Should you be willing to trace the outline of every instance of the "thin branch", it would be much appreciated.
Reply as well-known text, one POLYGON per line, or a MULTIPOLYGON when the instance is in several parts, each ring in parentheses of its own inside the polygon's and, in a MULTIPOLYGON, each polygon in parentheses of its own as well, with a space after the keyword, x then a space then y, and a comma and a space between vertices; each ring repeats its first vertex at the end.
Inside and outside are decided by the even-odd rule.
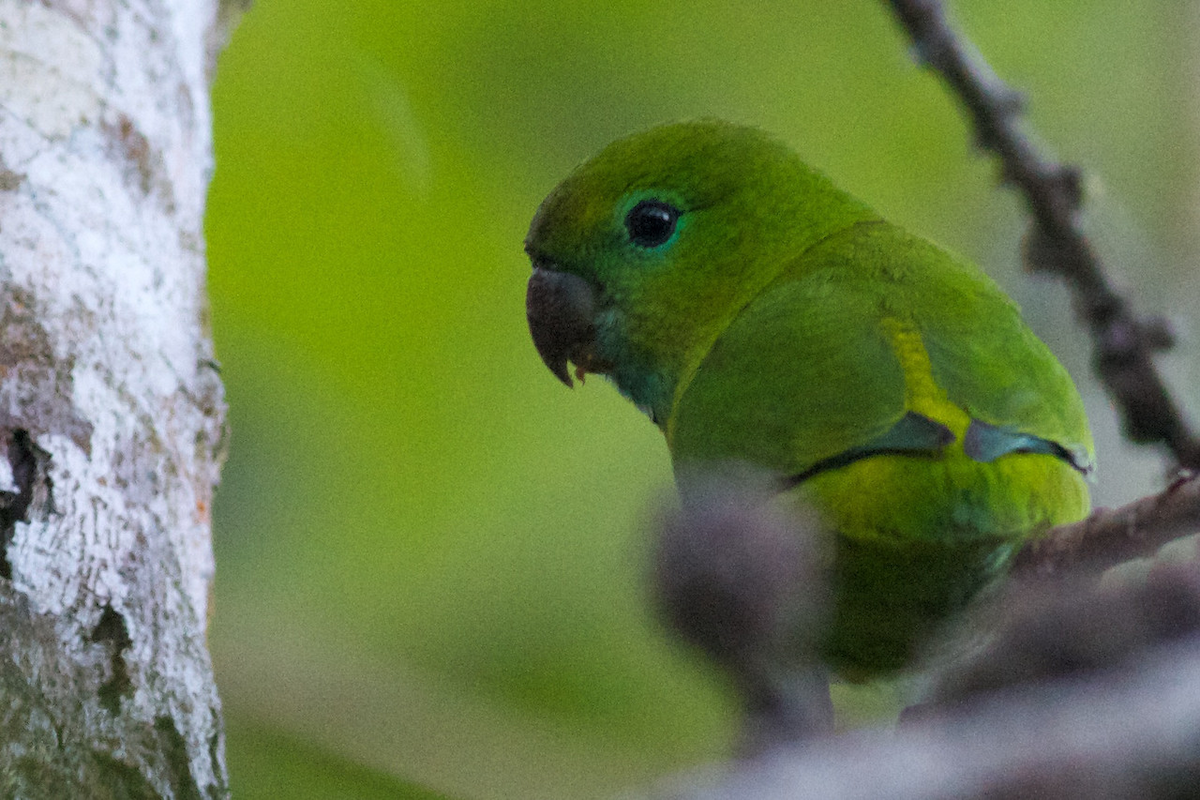
POLYGON ((889 731, 876 729, 805 743, 754 763, 737 765, 716 780, 693 777, 689 785, 663 789, 655 796, 695 800, 813 798, 903 799, 1055 797, 1059 800, 1180 797, 1193 795, 1200 770, 1200 751, 1194 745, 1200 738, 1200 642, 1194 638, 1147 653, 1126 669, 1075 680, 1062 680, 982 697, 955 710, 889 731))
POLYGON ((1176 482, 1159 494, 1143 498, 1117 509, 1098 509, 1085 520, 1056 528, 1047 535, 1026 545, 1018 555, 1014 567, 1014 576, 1047 577, 1075 569, 1102 570, 1135 558, 1149 556, 1169 541, 1200 532, 1200 476, 1176 482))
POLYGON ((1185 641, 1200 641, 1200 561, 1161 561, 1136 580, 1097 582, 1088 573, 1073 572, 1052 581, 1028 579, 1012 581, 971 612, 968 619, 955 626, 950 638, 930 650, 929 688, 916 704, 903 710, 900 724, 955 709, 989 693, 1027 687, 1036 692, 1039 684, 1059 679, 1114 674, 1121 670, 1136 669, 1149 654, 1164 646, 1185 641))
POLYGON ((1152 361, 1153 352, 1170 346, 1172 337, 1164 321, 1137 319, 1127 299, 1115 292, 1079 222, 1082 198, 1081 177, 1077 167, 1059 164, 1042 153, 1021 127, 1022 97, 1000 80, 970 43, 949 25, 939 0, 887 0, 911 39, 922 62, 941 77, 960 100, 975 129, 979 146, 995 154, 1000 161, 1003 181, 1022 193, 1034 222, 1026 243, 1026 259, 1029 269, 1053 273, 1068 283, 1074 295, 1077 313, 1090 331, 1094 348, 1094 368, 1121 414, 1126 435, 1134 442, 1164 444, 1181 468, 1200 469, 1200 441, 1188 426, 1152 361))

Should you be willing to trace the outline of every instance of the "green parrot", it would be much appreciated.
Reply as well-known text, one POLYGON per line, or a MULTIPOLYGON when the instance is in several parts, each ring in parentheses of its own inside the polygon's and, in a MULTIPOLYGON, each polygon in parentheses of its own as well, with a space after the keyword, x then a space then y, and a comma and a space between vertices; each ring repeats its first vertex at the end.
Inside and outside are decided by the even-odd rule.
POLYGON ((568 386, 589 372, 605 375, 663 431, 676 474, 706 464, 740 461, 775 474, 784 500, 816 513, 828 552, 833 600, 820 661, 849 682, 890 676, 910 666, 925 639, 1000 575, 1021 545, 1051 527, 1083 518, 1091 506, 1086 479, 1093 467, 1093 447, 1080 396, 1067 372, 1020 318, 1018 309, 980 269, 889 223, 803 162, 790 149, 755 128, 708 120, 664 125, 615 142, 575 170, 540 204, 524 245, 534 267, 527 289, 527 316, 534 344, 548 368, 568 386))

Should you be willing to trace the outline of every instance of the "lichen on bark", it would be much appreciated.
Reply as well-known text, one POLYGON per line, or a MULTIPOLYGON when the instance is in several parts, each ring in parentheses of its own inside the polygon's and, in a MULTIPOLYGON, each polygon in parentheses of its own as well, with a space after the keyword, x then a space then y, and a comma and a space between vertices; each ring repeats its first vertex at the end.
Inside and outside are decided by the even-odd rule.
POLYGON ((0 795, 28 797, 223 797, 228 794, 220 710, 205 638, 213 568, 209 510, 225 445, 224 400, 208 327, 203 240, 204 199, 211 170, 210 80, 216 44, 225 40, 216 0, 46 0, 0 0, 0 161, 0 627, 0 795))

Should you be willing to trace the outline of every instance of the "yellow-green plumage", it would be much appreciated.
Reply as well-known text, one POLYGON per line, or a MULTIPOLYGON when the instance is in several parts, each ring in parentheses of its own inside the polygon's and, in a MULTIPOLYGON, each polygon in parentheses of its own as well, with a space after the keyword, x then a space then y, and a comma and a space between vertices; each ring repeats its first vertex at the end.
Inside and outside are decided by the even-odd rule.
POLYGON ((976 268, 884 221, 758 131, 715 121, 666 126, 617 142, 567 179, 542 205, 526 243, 536 269, 530 288, 530 321, 536 343, 552 369, 569 358, 580 368, 605 373, 663 429, 676 468, 711 462, 744 460, 790 480, 789 496, 818 510, 832 544, 836 610, 824 657, 849 679, 891 672, 908 665, 920 640, 998 574, 1021 543, 1057 524, 1082 518, 1090 505, 1083 473, 1090 467, 1092 446, 1081 402, 1068 374, 1021 320, 1015 306, 976 268), (637 241, 641 214, 649 230, 674 215, 669 239, 637 241), (587 315, 563 344, 546 330, 571 315, 587 315), (546 300, 550 283, 579 300, 568 315, 546 300))

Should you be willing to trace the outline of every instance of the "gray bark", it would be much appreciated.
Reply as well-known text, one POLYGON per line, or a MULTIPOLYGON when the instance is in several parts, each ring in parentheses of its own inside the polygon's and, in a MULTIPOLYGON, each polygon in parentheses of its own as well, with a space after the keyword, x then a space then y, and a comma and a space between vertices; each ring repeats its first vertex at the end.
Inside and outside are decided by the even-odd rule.
POLYGON ((202 221, 211 164, 210 72, 221 30, 216 0, 0 0, 0 608, 0 795, 7 797, 223 797, 228 795, 220 707, 204 636, 213 570, 209 511, 224 441, 224 402, 208 330, 202 221))

